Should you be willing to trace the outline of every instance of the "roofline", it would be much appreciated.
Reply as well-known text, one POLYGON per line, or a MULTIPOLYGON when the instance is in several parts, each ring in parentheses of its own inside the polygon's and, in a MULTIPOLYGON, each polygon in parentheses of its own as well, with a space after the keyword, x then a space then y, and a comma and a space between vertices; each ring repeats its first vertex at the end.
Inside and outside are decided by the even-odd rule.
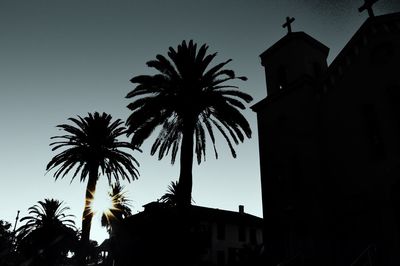
POLYGON ((308 75, 303 75, 300 79, 295 81, 295 82, 288 84, 288 87, 278 92, 271 95, 268 95, 263 99, 250 107, 253 111, 257 113, 262 107, 270 103, 275 101, 283 96, 291 93, 301 86, 307 85, 311 85, 317 87, 321 86, 321 80, 317 80, 317 81, 312 77, 308 75))
POLYGON ((222 212, 234 214, 247 216, 253 218, 263 220, 263 218, 247 213, 246 212, 242 213, 241 213, 237 211, 226 210, 222 209, 206 207, 203 206, 191 205, 192 207, 200 209, 206 209, 206 210, 222 212))
POLYGON ((295 38, 301 38, 309 43, 310 45, 314 46, 322 52, 327 55, 328 55, 329 52, 329 48, 320 42, 309 35, 302 31, 300 32, 293 32, 286 35, 279 40, 269 48, 259 55, 262 61, 261 65, 265 66, 265 60, 264 60, 277 50, 278 50, 285 44, 291 40, 295 38))
POLYGON ((328 72, 330 75, 333 69, 334 69, 341 64, 342 61, 351 50, 354 44, 358 41, 361 36, 362 32, 364 32, 366 29, 375 24, 384 21, 389 21, 393 20, 398 19, 400 18, 400 12, 396 12, 394 13, 386 14, 367 18, 364 22, 356 32, 347 43, 338 54, 332 62, 328 67, 328 72))
MULTIPOLYGON (((241 213, 237 211, 226 210, 222 209, 206 207, 202 206, 195 205, 191 205, 189 206, 193 209, 199 209, 206 210, 212 212, 221 212, 226 213, 248 217, 252 219, 259 220, 257 221, 262 222, 263 218, 244 212, 245 213, 241 213)), ((164 206, 163 203, 155 201, 151 202, 150 202, 142 206, 145 206, 153 204, 160 204, 160 206, 164 206)), ((135 217, 136 215, 141 214, 141 215, 145 213, 145 210, 143 211, 128 217, 125 219, 130 219, 131 217, 135 217)))

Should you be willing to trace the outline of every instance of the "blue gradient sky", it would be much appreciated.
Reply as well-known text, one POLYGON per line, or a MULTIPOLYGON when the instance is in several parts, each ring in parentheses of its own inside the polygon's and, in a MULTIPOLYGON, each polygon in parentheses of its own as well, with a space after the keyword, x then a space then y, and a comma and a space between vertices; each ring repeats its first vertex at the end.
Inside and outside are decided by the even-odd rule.
MULTIPOLYGON (((357 8, 364 2, 360 0, 334 1, 290 0, 207 0, 195 1, 171 0, 167 1, 103 0, 0 0, 0 119, 1 123, 0 140, 0 218, 10 222, 14 221, 17 210, 21 210, 21 216, 26 215, 28 207, 47 197, 52 197, 65 201, 76 218, 78 226, 83 207, 85 185, 76 180, 70 185, 70 177, 54 182, 52 172, 45 174, 46 165, 53 155, 49 146, 50 137, 60 133, 55 126, 66 122, 66 118, 96 111, 111 113, 114 118, 127 119, 129 112, 125 96, 133 87, 128 80, 136 75, 153 73, 144 64, 160 53, 165 55, 169 46, 175 46, 184 39, 209 44, 209 52, 218 52, 215 62, 234 59, 228 66, 238 74, 247 76, 250 80, 237 84, 245 91, 254 97, 254 104, 266 95, 264 74, 258 55, 286 34, 282 26, 286 16, 294 16, 296 20, 293 26, 293 31, 304 31, 331 48, 329 62, 333 59, 366 18, 368 14, 359 14, 357 8)), ((216 161, 211 150, 205 163, 194 167, 194 180, 193 197, 196 204, 223 209, 236 210, 239 204, 243 204, 247 212, 262 217, 256 115, 247 110, 245 114, 251 124, 255 135, 237 148, 238 159, 233 159, 223 140, 218 143, 220 158, 216 161)), ((160 161, 149 155, 150 140, 142 148, 144 154, 134 154, 140 162, 140 179, 131 183, 125 183, 135 213, 142 210, 141 206, 162 196, 171 180, 176 180, 179 174, 179 165, 171 166, 168 159, 160 161)), ((376 15, 400 11, 400 2, 396 0, 382 0, 376 4, 376 15)), ((107 234, 95 220, 91 236, 97 240, 103 239, 107 234)), ((97 196, 105 195, 107 183, 99 180, 97 196)))

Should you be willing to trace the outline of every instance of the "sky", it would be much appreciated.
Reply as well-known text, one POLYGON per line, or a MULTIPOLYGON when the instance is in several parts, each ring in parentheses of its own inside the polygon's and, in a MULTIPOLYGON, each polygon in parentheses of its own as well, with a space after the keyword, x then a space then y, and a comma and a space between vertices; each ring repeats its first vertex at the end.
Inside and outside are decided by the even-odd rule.
MULTIPOLYGON (((29 207, 46 198, 54 198, 64 201, 79 226, 84 203, 85 184, 75 180, 71 182, 71 175, 55 182, 52 172, 46 173, 46 165, 55 154, 49 146, 51 137, 62 134, 55 126, 66 122, 69 117, 84 116, 89 112, 106 112, 117 118, 124 120, 129 116, 127 93, 135 87, 128 80, 137 75, 155 73, 144 64, 159 54, 166 55, 169 46, 175 47, 183 40, 193 40, 199 44, 208 43, 210 52, 219 52, 213 64, 233 58, 226 68, 233 69, 239 75, 248 76, 248 81, 234 83, 254 97, 251 106, 266 96, 264 71, 260 63, 259 55, 287 33, 281 26, 287 16, 296 17, 292 27, 293 31, 304 31, 330 48, 328 63, 332 61, 367 17, 366 13, 359 13, 357 9, 363 4, 362 0, 187 0, 67 0, 0 0, 0 219, 14 223, 17 211, 21 211, 20 217, 27 215, 29 207)), ((217 161, 209 150, 207 160, 200 165, 194 164, 193 198, 196 205, 237 211, 239 205, 244 205, 247 213, 263 217, 260 182, 257 126, 255 114, 249 109, 243 113, 252 125, 253 137, 237 147, 237 158, 233 159, 225 142, 220 138, 217 145, 220 157, 217 161)), ((130 183, 123 182, 135 213, 143 210, 142 205, 158 199, 165 193, 169 183, 179 177, 179 164, 171 165, 169 158, 160 161, 149 154, 152 138, 142 145, 143 153, 132 153, 140 163, 140 178, 130 183)), ((376 15, 400 11, 400 0, 380 0, 374 7, 376 15)), ((100 242, 108 235, 99 224, 99 218, 95 216, 90 237, 100 242)), ((108 188, 106 178, 100 177, 96 197, 104 198, 108 188)))

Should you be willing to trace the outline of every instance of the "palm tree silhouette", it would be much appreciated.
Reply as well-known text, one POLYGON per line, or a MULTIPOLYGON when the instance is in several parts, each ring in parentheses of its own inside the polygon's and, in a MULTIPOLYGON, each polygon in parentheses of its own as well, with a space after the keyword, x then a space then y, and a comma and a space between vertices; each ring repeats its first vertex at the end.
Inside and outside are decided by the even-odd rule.
MULTIPOLYGON (((158 200, 163 203, 164 203, 168 206, 175 207, 173 206, 177 206, 178 202, 179 197, 180 198, 179 186, 179 182, 177 181, 171 181, 170 185, 168 185, 167 192, 158 200)), ((194 203, 194 200, 193 199, 190 201, 194 203)))
POLYGON ((77 234, 74 221, 71 219, 75 216, 64 213, 70 209, 65 206, 63 202, 55 199, 46 199, 43 201, 38 201, 38 204, 33 206, 28 209, 29 215, 21 218, 21 222, 26 222, 17 230, 18 236, 18 249, 27 261, 31 261, 29 265, 56 265, 57 261, 65 259, 68 251, 75 251, 75 247, 77 242, 77 234))
POLYGON ((53 157, 46 167, 48 171, 54 168, 58 168, 54 174, 55 179, 62 178, 72 170, 76 166, 71 182, 77 175, 80 171, 80 181, 83 182, 88 178, 85 197, 85 205, 82 218, 82 253, 84 253, 85 246, 89 243, 89 237, 93 213, 90 208, 94 198, 95 191, 100 169, 102 174, 107 176, 110 185, 113 178, 118 181, 120 176, 130 182, 130 179, 137 179, 139 174, 137 169, 138 163, 134 157, 121 149, 123 148, 133 150, 137 149, 128 142, 120 141, 117 138, 126 134, 126 128, 120 125, 123 123, 119 118, 113 122, 111 115, 104 113, 101 116, 97 111, 93 114, 89 113, 87 117, 69 118, 75 125, 64 124, 56 126, 65 131, 67 135, 56 136, 51 138, 58 140, 50 144, 53 151, 64 148, 60 153, 53 157))
POLYGON ((167 204, 169 206, 175 206, 177 205, 178 191, 178 181, 171 181, 170 185, 168 186, 167 191, 160 199, 160 202, 167 204))
POLYGON ((116 251, 115 248, 116 247, 114 229, 121 221, 127 217, 132 215, 131 202, 126 195, 126 191, 124 191, 124 186, 121 186, 119 182, 117 182, 111 186, 111 189, 108 194, 110 200, 111 206, 109 209, 104 211, 101 217, 101 225, 106 228, 109 234, 109 238, 104 241, 103 244, 106 243, 107 248, 108 252, 107 259, 110 265, 113 264, 114 256, 116 251))
POLYGON ((64 202, 54 199, 46 199, 43 201, 38 201, 38 204, 31 207, 27 210, 30 215, 24 217, 20 219, 20 222, 26 221, 26 223, 18 229, 20 234, 28 234, 34 230, 38 228, 54 224, 62 224, 67 227, 75 229, 75 222, 71 219, 75 216, 69 214, 65 214, 66 211, 70 210, 70 208, 66 206, 63 206, 64 202))
POLYGON ((138 86, 125 96, 135 100, 127 106, 132 112, 127 121, 128 131, 128 136, 132 134, 132 144, 139 146, 144 142, 157 127, 161 125, 161 129, 151 149, 151 156, 158 152, 159 160, 170 153, 172 165, 180 147, 180 167, 179 186, 182 193, 178 202, 185 207, 191 204, 193 154, 196 153, 198 163, 205 159, 206 147, 206 133, 207 131, 213 145, 215 155, 218 159, 218 155, 215 145, 214 128, 218 130, 226 140, 233 156, 237 157, 232 142, 236 143, 243 142, 244 136, 251 137, 251 130, 247 121, 241 113, 239 109, 245 109, 244 101, 248 103, 253 99, 250 95, 239 91, 237 86, 228 85, 224 83, 235 79, 248 80, 244 77, 236 77, 234 71, 223 68, 231 59, 209 68, 209 64, 217 54, 207 54, 208 45, 204 44, 197 51, 197 44, 183 41, 176 49, 169 47, 168 56, 171 61, 162 55, 157 55, 155 60, 147 62, 148 67, 155 68, 159 73, 154 75, 139 75, 130 80, 138 86))
POLYGON ((111 190, 109 193, 109 195, 112 207, 104 212, 101 217, 101 226, 106 227, 110 234, 114 223, 118 222, 127 217, 132 215, 131 205, 131 201, 127 198, 126 193, 124 190, 124 186, 122 186, 117 182, 111 186, 111 190))

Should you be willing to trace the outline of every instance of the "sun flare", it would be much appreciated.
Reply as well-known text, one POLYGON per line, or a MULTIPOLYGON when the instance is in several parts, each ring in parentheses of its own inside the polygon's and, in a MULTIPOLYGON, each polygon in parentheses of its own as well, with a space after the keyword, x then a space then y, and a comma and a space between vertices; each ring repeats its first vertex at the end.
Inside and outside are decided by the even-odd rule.
POLYGON ((94 216, 98 216, 100 219, 103 213, 107 215, 108 217, 108 215, 113 208, 114 208, 112 198, 108 195, 105 193, 96 193, 96 194, 93 200, 90 204, 90 209, 94 216))

